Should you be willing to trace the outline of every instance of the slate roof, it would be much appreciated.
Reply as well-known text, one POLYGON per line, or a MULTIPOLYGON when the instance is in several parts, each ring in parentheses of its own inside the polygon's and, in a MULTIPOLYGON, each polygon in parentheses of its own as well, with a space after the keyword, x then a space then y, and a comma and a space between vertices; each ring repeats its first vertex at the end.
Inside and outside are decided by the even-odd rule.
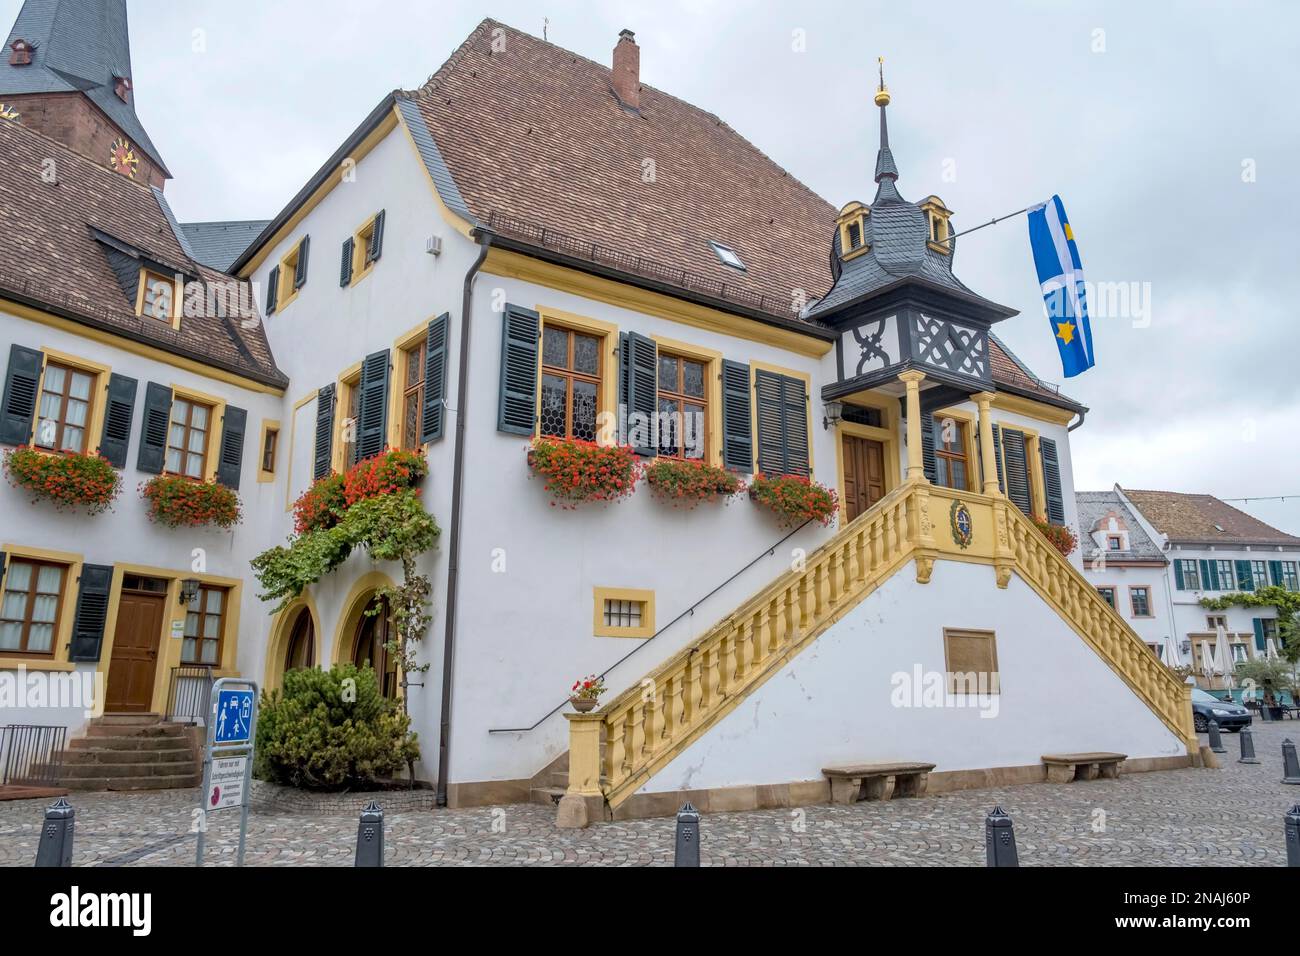
POLYGON ((0 297, 60 314, 85 325, 105 329, 173 353, 277 387, 285 387, 287 379, 274 362, 260 322, 243 323, 238 317, 184 316, 177 331, 169 323, 134 315, 134 306, 110 265, 110 256, 138 255, 207 283, 238 281, 195 262, 174 226, 174 219, 160 191, 129 179, 18 123, 0 123, 0 192, 6 199, 0 206, 0 297), (47 185, 39 174, 45 157, 55 157, 59 182, 47 185))
POLYGON ((223 272, 228 272, 234 261, 261 233, 269 225, 269 220, 248 220, 244 221, 200 222, 179 224, 181 234, 189 242, 192 257, 198 262, 223 272))
POLYGON ((167 177, 171 175, 136 114, 133 91, 128 92, 125 103, 115 92, 115 77, 132 77, 126 0, 25 0, 6 42, 5 54, 0 60, 0 97, 20 94, 82 92, 152 159, 167 177), (31 64, 22 66, 9 65, 8 46, 21 37, 34 47, 31 64))
POLYGON ((1151 524, 1174 543, 1252 544, 1300 546, 1300 537, 1286 534, 1208 494, 1191 494, 1163 491, 1123 489, 1123 493, 1151 524))
POLYGON ((1113 510, 1123 522, 1128 532, 1129 549, 1123 551, 1106 551, 1106 560, 1119 562, 1156 560, 1165 563, 1169 562, 1160 547, 1146 532, 1118 493, 1114 491, 1080 491, 1075 494, 1077 506, 1078 526, 1081 541, 1088 541, 1093 530, 1113 510))

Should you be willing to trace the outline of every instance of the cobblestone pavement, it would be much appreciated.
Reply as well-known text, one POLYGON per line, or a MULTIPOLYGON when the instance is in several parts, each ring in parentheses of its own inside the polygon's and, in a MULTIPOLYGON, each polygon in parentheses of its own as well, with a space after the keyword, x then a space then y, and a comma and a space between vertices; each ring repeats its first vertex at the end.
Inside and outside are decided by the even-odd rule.
MULTIPOLYGON (((1125 775, 1118 780, 1018 786, 879 803, 711 814, 702 819, 704 865, 749 866, 850 865, 984 865, 983 819, 995 804, 1013 816, 1022 865, 1285 865, 1283 813, 1300 799, 1300 788, 1282 784, 1281 742, 1284 736, 1300 737, 1300 722, 1254 725, 1259 765, 1237 764, 1238 736, 1224 734, 1223 770, 1186 770, 1125 775)), ((660 819, 598 825, 579 831, 555 829, 553 810, 540 806, 513 806, 388 814, 386 821, 387 865, 668 865, 672 862, 673 820, 660 819)), ((190 827, 197 791, 165 791, 139 794, 72 794, 76 815, 75 865, 193 865, 195 845, 190 827)), ((246 863, 272 866, 352 865, 357 817, 252 812, 246 863)), ((0 802, 0 866, 31 866, 45 800, 0 802)), ((238 810, 216 814, 208 835, 207 862, 232 865, 238 840, 238 810)))

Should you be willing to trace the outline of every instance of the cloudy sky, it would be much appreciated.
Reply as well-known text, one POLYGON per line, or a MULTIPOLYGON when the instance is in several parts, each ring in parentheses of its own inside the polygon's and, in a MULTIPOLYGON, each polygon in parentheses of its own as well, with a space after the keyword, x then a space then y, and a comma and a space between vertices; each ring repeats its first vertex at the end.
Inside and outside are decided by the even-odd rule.
MULTIPOLYGON (((714 112, 832 203, 871 199, 877 116, 870 102, 877 54, 885 54, 892 140, 905 197, 942 196, 959 231, 1059 192, 1069 213, 1089 280, 1132 288, 1127 314, 1093 315, 1097 367, 1062 387, 1093 410, 1072 442, 1078 488, 1123 486, 1212 493, 1224 498, 1297 494, 1289 502, 1248 505, 1248 511, 1300 534, 1300 453, 1292 418, 1297 407, 1295 325, 1297 189, 1293 168, 1300 153, 1299 61, 1294 52, 1300 6, 1286 2, 861 2, 564 2, 560 0, 129 0, 137 109, 176 178, 166 190, 181 220, 271 217, 390 89, 418 86, 485 15, 541 36, 546 17, 551 41, 605 63, 622 27, 637 31, 644 81, 714 112)), ((959 241, 956 271, 972 288, 1023 313, 998 327, 1001 337, 1046 380, 1060 379, 1060 366, 1041 306, 1022 217, 959 241)), ((0 0, 5 23, 11 23, 21 0, 0 0)))

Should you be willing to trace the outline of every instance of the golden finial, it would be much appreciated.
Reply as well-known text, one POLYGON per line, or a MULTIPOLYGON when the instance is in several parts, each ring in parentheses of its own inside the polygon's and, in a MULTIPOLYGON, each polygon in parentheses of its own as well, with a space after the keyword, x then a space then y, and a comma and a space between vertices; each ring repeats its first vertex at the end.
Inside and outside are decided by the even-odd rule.
POLYGON ((883 56, 878 57, 879 75, 879 86, 874 98, 875 105, 882 107, 887 106, 891 101, 890 95, 885 85, 883 77, 883 56))

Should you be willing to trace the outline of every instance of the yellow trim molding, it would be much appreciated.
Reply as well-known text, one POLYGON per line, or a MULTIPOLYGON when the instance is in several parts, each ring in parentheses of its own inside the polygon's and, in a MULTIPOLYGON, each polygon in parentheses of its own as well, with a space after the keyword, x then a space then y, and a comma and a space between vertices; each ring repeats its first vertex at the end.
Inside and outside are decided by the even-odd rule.
POLYGON ((1056 425, 1066 426, 1076 417, 1076 413, 1027 398, 1003 392, 995 392, 990 407, 1056 425))
POLYGON ((482 272, 517 279, 604 303, 714 332, 757 342, 811 357, 820 357, 832 350, 834 343, 792 330, 784 329, 656 292, 557 265, 517 253, 494 247, 489 250, 482 272))
POLYGON ((600 637, 650 638, 655 634, 655 594, 654 590, 621 588, 595 587, 593 593, 593 636, 600 637), (642 605, 641 623, 640 627, 623 627, 604 624, 604 603, 611 600, 636 602, 642 605))
POLYGON ((77 665, 69 660, 70 641, 75 614, 79 580, 84 560, 81 554, 32 547, 7 542, 0 545, 0 550, 6 554, 6 560, 0 579, 0 598, 3 597, 5 585, 14 560, 47 561, 66 565, 58 615, 58 630, 54 637, 51 657, 0 652, 0 670, 22 666, 30 670, 57 671, 73 671, 77 665))
POLYGON ((280 313, 297 298, 300 290, 294 286, 297 268, 305 237, 296 242, 284 255, 279 262, 279 267, 276 302, 276 314, 280 313))
MULTIPOLYGON (((331 651, 331 662, 336 665, 350 661, 356 630, 363 613, 370 605, 376 591, 382 588, 395 588, 396 584, 391 577, 381 571, 373 570, 363 575, 354 582, 341 606, 344 610, 338 619, 334 633, 331 651), (347 654, 342 653, 346 646, 347 654)), ((323 660, 323 655, 318 651, 317 658, 323 660)))
POLYGON ((279 438, 281 433, 281 425, 279 420, 262 419, 261 436, 258 448, 258 475, 257 480, 260 484, 273 482, 280 458, 281 451, 279 438), (276 443, 272 463, 272 469, 268 471, 264 469, 268 436, 271 432, 276 434, 276 443))
POLYGON ((270 691, 282 688, 285 669, 284 660, 287 649, 286 644, 300 613, 304 611, 310 615, 313 627, 314 642, 313 665, 317 668, 321 667, 322 643, 321 619, 316 603, 309 589, 273 617, 269 633, 264 670, 264 690, 270 691))
POLYGON ((5 313, 71 334, 176 368, 255 392, 279 396, 285 394, 283 389, 258 382, 249 378, 170 353, 158 348, 117 334, 94 328, 54 314, 0 298, 5 313))
POLYGON ((294 403, 290 417, 289 440, 288 454, 285 460, 285 499, 285 511, 288 512, 292 510, 294 502, 293 487, 293 473, 294 451, 297 429, 297 414, 302 407, 317 399, 319 393, 319 389, 314 389, 294 403))

